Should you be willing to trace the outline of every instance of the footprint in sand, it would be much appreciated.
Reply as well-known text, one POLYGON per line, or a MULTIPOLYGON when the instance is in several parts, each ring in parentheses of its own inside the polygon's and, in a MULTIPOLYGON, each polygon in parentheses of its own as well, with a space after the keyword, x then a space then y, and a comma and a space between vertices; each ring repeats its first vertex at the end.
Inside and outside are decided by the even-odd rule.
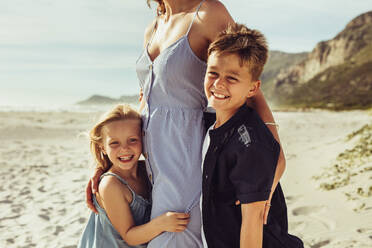
POLYGON ((306 223, 303 221, 292 221, 288 223, 290 231, 291 230, 296 230, 296 232, 300 232, 304 230, 306 227, 306 223))
POLYGON ((23 187, 25 188, 22 188, 21 193, 20 191, 19 195, 27 195, 31 193, 30 189, 27 187, 23 187))
POLYGON ((86 222, 86 218, 82 217, 81 216, 78 220, 79 223, 82 224, 86 222))
POLYGON ((14 215, 12 216, 0 218, 0 222, 5 220, 9 220, 16 219, 20 217, 20 215, 14 215))
POLYGON ((51 220, 50 219, 50 217, 46 215, 42 214, 39 214, 38 216, 43 219, 47 221, 51 220))
POLYGON ((328 240, 325 240, 323 241, 322 241, 310 246, 312 248, 319 248, 323 247, 327 245, 332 241, 328 240))
POLYGON ((303 197, 302 195, 288 195, 290 196, 286 196, 285 199, 288 204, 292 204, 297 201, 303 197))
POLYGON ((357 229, 357 232, 360 233, 364 234, 365 233, 372 233, 372 228, 361 228, 357 229))
POLYGON ((313 214, 318 213, 325 209, 323 206, 305 206, 303 207, 298 207, 292 210, 292 214, 295 216, 304 215, 309 215, 313 214))
POLYGON ((10 238, 6 239, 6 242, 10 244, 14 244, 15 243, 14 239, 10 238))
POLYGON ((53 234, 53 235, 58 236, 59 233, 64 231, 64 228, 61 226, 56 226, 56 229, 54 233, 53 234))
POLYGON ((44 188, 44 186, 42 186, 38 188, 38 191, 43 193, 47 192, 44 188))
POLYGON ((315 219, 315 222, 319 223, 323 226, 328 230, 332 230, 336 227, 336 223, 333 221, 322 216, 319 216, 319 213, 321 213, 325 211, 326 209, 326 207, 322 206, 305 206, 301 207, 298 207, 292 210, 292 214, 295 216, 311 216, 314 221, 315 219))

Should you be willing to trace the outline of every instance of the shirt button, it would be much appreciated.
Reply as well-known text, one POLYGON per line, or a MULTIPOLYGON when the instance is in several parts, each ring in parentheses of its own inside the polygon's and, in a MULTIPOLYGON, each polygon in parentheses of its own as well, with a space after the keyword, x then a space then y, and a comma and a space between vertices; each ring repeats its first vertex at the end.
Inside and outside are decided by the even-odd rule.
POLYGON ((208 175, 205 175, 205 178, 208 179, 208 175))
POLYGON ((152 71, 153 66, 151 63, 149 66, 150 71, 151 69, 152 71))

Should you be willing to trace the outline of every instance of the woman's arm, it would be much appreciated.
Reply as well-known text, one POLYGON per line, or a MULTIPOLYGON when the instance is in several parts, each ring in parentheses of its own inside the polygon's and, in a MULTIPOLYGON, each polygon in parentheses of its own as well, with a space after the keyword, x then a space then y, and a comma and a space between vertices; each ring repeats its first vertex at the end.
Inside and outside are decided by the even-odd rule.
POLYGON ((107 177, 100 182, 99 189, 99 196, 98 196, 100 204, 105 210, 113 226, 119 233, 124 241, 128 244, 133 246, 146 243, 158 235, 165 231, 172 232, 181 232, 185 230, 189 221, 189 214, 169 212, 158 217, 143 225, 136 226, 130 209, 131 193, 128 188, 124 186, 115 178, 111 177, 107 177))
POLYGON ((140 93, 140 98, 139 102, 140 100, 140 105, 138 110, 140 114, 145 106, 145 99, 143 97, 143 91, 141 88, 140 93))
MULTIPOLYGON (((265 123, 275 123, 275 121, 271 111, 267 103, 261 90, 259 90, 257 94, 253 97, 248 99, 248 105, 255 109, 261 118, 265 123)), ((277 185, 285 170, 286 165, 285 156, 281 147, 275 174, 271 191, 270 196, 267 202, 268 203, 265 207, 264 221, 265 225, 267 222, 267 218, 270 206, 271 199, 277 185)), ((277 129, 276 125, 267 125, 274 137, 280 145, 280 140, 277 129)))
MULTIPOLYGON (((263 122, 268 123, 275 123, 275 121, 271 111, 267 103, 261 90, 262 89, 259 89, 256 95, 248 99, 247 104, 251 107, 256 110, 263 122)), ((278 134, 277 129, 275 125, 268 125, 268 127, 272 133, 275 139, 280 143, 280 140, 278 134)))
POLYGON ((241 205, 242 221, 240 239, 240 248, 262 248, 263 236, 263 221, 264 207, 265 201, 261 201, 259 202, 255 202, 241 205))
POLYGON ((215 40, 219 33, 226 29, 230 23, 234 23, 234 21, 230 14, 224 5, 219 1, 205 1, 202 6, 202 10, 200 15, 202 20, 203 33, 208 41, 208 44, 205 50, 205 58, 207 58, 207 51, 210 43, 211 43, 215 40))

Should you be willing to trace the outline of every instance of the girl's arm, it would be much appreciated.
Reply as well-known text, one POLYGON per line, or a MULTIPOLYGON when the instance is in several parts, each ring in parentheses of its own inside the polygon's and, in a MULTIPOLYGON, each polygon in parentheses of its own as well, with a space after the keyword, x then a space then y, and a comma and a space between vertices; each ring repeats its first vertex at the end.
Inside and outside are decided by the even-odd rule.
POLYGON ((241 205, 242 221, 240 239, 240 248, 262 248, 263 236, 263 221, 264 207, 265 201, 261 201, 259 202, 255 202, 241 205))
MULTIPOLYGON (((248 99, 248 105, 257 111, 263 122, 268 123, 275 123, 272 113, 267 103, 261 90, 259 89, 258 93, 253 97, 248 99)), ((281 148, 278 160, 275 174, 271 191, 270 196, 268 200, 268 204, 265 206, 264 223, 267 224, 267 217, 269 212, 271 199, 277 185, 280 179, 284 172, 286 165, 285 157, 282 148, 281 148)), ((274 137, 280 145, 280 139, 275 125, 267 125, 274 137)))
POLYGON ((119 233, 124 241, 129 245, 133 246, 149 242, 152 239, 164 231, 173 232, 180 232, 185 230, 189 220, 189 214, 169 212, 158 217, 143 225, 136 226, 131 213, 130 206, 131 191, 115 178, 111 177, 102 179, 99 185, 99 200, 100 204, 105 210, 113 226, 119 233))

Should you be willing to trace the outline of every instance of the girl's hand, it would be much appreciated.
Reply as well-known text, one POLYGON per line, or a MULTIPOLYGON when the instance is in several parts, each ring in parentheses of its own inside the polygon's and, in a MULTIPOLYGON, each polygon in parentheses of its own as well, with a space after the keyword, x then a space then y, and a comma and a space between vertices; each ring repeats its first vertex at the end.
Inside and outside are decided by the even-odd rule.
POLYGON ((97 191, 98 193, 98 182, 100 177, 103 173, 102 169, 100 168, 96 168, 86 187, 86 203, 89 209, 98 214, 98 212, 93 203, 92 194, 93 193, 94 195, 97 191))
POLYGON ((159 227, 160 225, 161 230, 169 232, 181 232, 185 230, 190 220, 190 215, 186 213, 168 212, 158 217, 159 227))

